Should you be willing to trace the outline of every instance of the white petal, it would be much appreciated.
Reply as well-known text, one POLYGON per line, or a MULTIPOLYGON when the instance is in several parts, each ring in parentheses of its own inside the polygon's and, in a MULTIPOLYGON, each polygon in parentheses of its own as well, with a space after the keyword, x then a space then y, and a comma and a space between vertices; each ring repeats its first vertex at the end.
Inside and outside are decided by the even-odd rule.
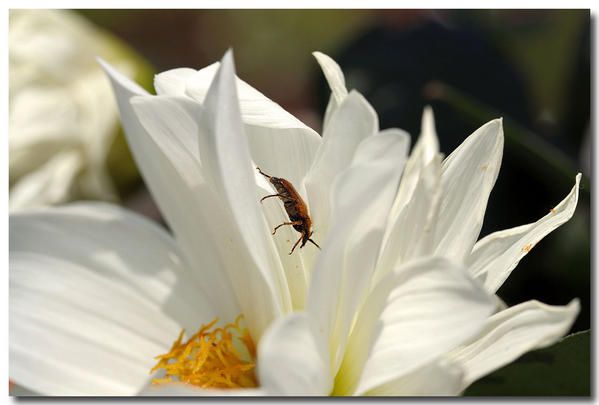
POLYGON ((333 186, 332 196, 333 218, 330 232, 325 242, 326 247, 319 256, 313 273, 309 291, 308 310, 315 323, 315 330, 319 331, 319 338, 329 342, 334 373, 341 361, 347 337, 358 308, 370 286, 370 278, 374 270, 393 197, 397 187, 409 145, 409 137, 405 132, 397 130, 388 130, 366 139, 359 145, 350 167, 338 177, 333 186))
POLYGON ((165 397, 192 397, 196 396, 205 397, 233 397, 246 396, 250 397, 261 396, 265 396, 266 394, 262 388, 226 389, 204 389, 192 386, 182 383, 169 383, 171 384, 150 385, 143 390, 139 396, 165 397))
POLYGON ((253 307, 253 314, 246 314, 249 323, 253 324, 258 336, 253 337, 258 340, 260 334, 276 316, 291 310, 291 302, 283 268, 261 208, 257 194, 255 178, 256 170, 250 156, 247 140, 244 134, 236 91, 235 76, 232 54, 229 50, 225 55, 205 99, 202 113, 198 120, 199 128, 199 145, 203 171, 209 184, 221 197, 222 203, 230 213, 249 256, 246 267, 251 268, 252 274, 247 280, 250 284, 245 286, 240 302, 246 312, 253 307), (256 297, 264 297, 263 301, 256 301, 256 297))
MULTIPOLYGON (((193 138, 188 121, 183 120, 184 114, 180 111, 175 117, 182 119, 178 131, 164 133, 162 137, 151 137, 141 124, 129 101, 135 96, 150 96, 145 91, 105 63, 101 62, 103 67, 111 79, 117 100, 127 141, 144 180, 167 222, 195 268, 201 269, 204 293, 212 300, 217 300, 221 297, 229 297, 220 309, 224 318, 233 320, 239 313, 239 308, 232 294, 232 289, 215 252, 214 244, 220 243, 205 229, 204 222, 197 212, 208 214, 209 207, 198 203, 198 189, 203 181, 192 155, 195 151, 189 149, 197 140, 193 138)), ((176 110, 171 106, 170 112, 176 110)))
POLYGON ((331 94, 324 117, 323 128, 327 127, 332 116, 348 94, 345 84, 345 79, 342 71, 338 64, 330 57, 320 52, 313 52, 313 54, 320 66, 331 90, 331 94))
POLYGON ((436 255, 444 256, 462 260, 468 257, 480 232, 489 196, 499 172, 503 149, 503 134, 502 121, 498 119, 485 124, 466 139, 443 163, 441 206, 435 232, 436 255))
POLYGON ((305 183, 309 207, 314 229, 314 236, 319 240, 325 239, 330 220, 330 191, 336 176, 349 166, 354 156, 356 150, 361 141, 375 134, 378 130, 378 119, 375 111, 359 92, 352 91, 339 107, 333 116, 323 136, 323 142, 318 151, 311 168, 306 176, 305 183))
MULTIPOLYGON (((266 97, 261 93, 243 81, 235 77, 236 90, 239 98, 239 103, 243 118, 243 122, 247 124, 277 128, 302 128, 318 136, 313 130, 311 130, 300 121, 277 104, 266 97)), ((187 85, 186 94, 202 104, 207 96, 212 81, 220 67, 220 63, 215 63, 196 72, 195 76, 191 78, 187 81, 187 85)))
POLYGON ((294 313, 276 321, 264 335, 258 347, 258 373, 261 386, 269 395, 294 395, 298 396, 317 395, 328 395, 332 387, 332 379, 329 373, 327 359, 323 358, 322 347, 320 347, 310 327, 310 323, 305 313, 294 313))
POLYGON ((390 213, 386 232, 383 241, 383 248, 374 281, 378 282, 387 272, 392 270, 398 263, 405 262, 413 257, 424 256, 432 254, 434 245, 434 233, 441 195, 441 156, 434 123, 433 113, 431 107, 426 107, 423 112, 421 132, 415 145, 406 163, 399 188, 390 213))
POLYGON ((306 192, 304 188, 303 179, 310 168, 321 142, 320 136, 307 135, 306 129, 296 128, 277 128, 253 125, 245 125, 245 129, 252 159, 263 171, 277 177, 284 178, 291 182, 304 199, 306 199, 306 192))
POLYGON ((534 223, 493 233, 477 242, 472 253, 468 259, 469 269, 473 275, 484 283, 486 289, 491 292, 496 292, 519 262, 537 243, 554 230, 570 219, 574 213, 578 199, 578 193, 581 174, 577 174, 576 179, 576 184, 566 198, 545 216, 534 223))
POLYGON ((462 385, 463 371, 457 365, 442 361, 437 361, 424 366, 408 374, 370 390, 365 393, 366 396, 458 396, 462 391, 462 385))
MULTIPOLYGON (((304 194, 302 180, 308 170, 321 141, 320 135, 258 91, 240 79, 236 78, 236 84, 239 103, 252 158, 256 164, 266 172, 275 176, 285 178, 293 183, 303 196, 304 194)), ((214 76, 220 64, 216 63, 198 71, 187 82, 186 94, 199 102, 203 103, 214 76)))
POLYGON ((398 268, 383 279, 372 291, 364 305, 354 327, 336 383, 336 391, 360 395, 376 387, 394 380, 423 366, 467 340, 481 329, 485 320, 494 308, 494 300, 468 276, 466 269, 443 258, 432 257, 414 261, 398 268))
POLYGON ((439 155, 439 144, 436 132, 433 112, 431 108, 427 106, 423 112, 421 127, 421 132, 406 164, 402 179, 390 216, 390 223, 394 223, 405 205, 409 202, 416 186, 421 176, 421 171, 430 164, 431 161, 439 155))
POLYGON ((342 71, 338 64, 330 57, 323 53, 316 51, 313 54, 320 66, 330 87, 332 94, 332 96, 336 101, 339 106, 348 94, 348 92, 345 86, 345 79, 342 71))
POLYGON ((472 341, 464 347, 455 351, 448 356, 448 360, 456 362, 465 370, 464 389, 474 381, 499 368, 510 363, 528 351, 549 346, 567 333, 580 310, 580 303, 575 299, 566 306, 551 306, 532 300, 509 308, 494 315, 489 318, 483 331, 472 341))
POLYGON ((161 229, 142 218, 117 207, 104 204, 83 204, 10 215, 10 324, 9 328, 10 376, 16 382, 38 392, 49 395, 134 395, 146 384, 155 356, 165 352, 182 328, 193 330, 217 316, 213 308, 218 302, 209 303, 199 291, 199 284, 192 278, 172 238, 161 229))
POLYGON ((184 96, 186 91, 187 83, 196 73, 196 70, 189 68, 176 68, 157 74, 154 79, 154 86, 158 95, 184 96))
POLYGON ((374 282, 377 282, 400 263, 404 263, 413 258, 431 255, 434 250, 433 237, 438 214, 441 192, 440 184, 441 178, 441 156, 439 154, 420 170, 418 181, 408 202, 402 208, 394 222, 389 224, 386 231, 385 239, 374 282))

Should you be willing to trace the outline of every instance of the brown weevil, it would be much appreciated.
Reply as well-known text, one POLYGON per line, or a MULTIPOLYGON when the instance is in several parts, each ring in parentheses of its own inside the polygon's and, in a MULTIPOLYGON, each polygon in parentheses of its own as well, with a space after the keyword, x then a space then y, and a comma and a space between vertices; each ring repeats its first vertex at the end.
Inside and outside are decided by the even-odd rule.
POLYGON ((320 249, 319 245, 311 239, 312 233, 311 227, 312 223, 307 207, 300 195, 289 181, 283 178, 278 178, 267 174, 257 167, 258 172, 267 178, 271 184, 275 187, 277 194, 267 195, 260 200, 261 204, 266 198, 278 197, 283 201, 285 210, 288 216, 290 221, 280 224, 273 229, 272 236, 276 233, 277 229, 286 225, 290 225, 302 235, 299 238, 288 255, 291 255, 301 240, 302 243, 299 249, 303 248, 308 241, 320 249))

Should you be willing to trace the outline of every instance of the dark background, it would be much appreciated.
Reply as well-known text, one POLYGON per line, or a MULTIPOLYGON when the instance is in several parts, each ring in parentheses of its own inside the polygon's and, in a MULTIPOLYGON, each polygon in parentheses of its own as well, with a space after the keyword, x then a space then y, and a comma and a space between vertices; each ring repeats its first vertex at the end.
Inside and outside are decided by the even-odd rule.
MULTIPOLYGON (((533 253, 525 257, 498 294, 510 305, 534 298, 550 304, 565 304, 575 297, 581 298, 582 310, 574 326, 574 331, 590 329, 590 182, 591 169, 590 76, 590 14, 588 10, 271 10, 85 10, 80 13, 126 42, 149 61, 157 71, 183 66, 199 68, 220 59, 227 48, 233 47, 238 75, 309 125, 319 131, 329 91, 310 52, 320 50, 332 56, 345 71, 348 87, 361 91, 379 113, 382 128, 398 126, 417 136, 423 106, 429 104, 434 108, 442 152, 448 154, 468 135, 490 119, 503 116, 506 140, 502 169, 490 199, 483 234, 535 221, 547 213, 570 191, 577 171, 584 173, 579 203, 574 217, 536 246, 533 253)), ((135 192, 123 192, 126 204, 150 216, 159 215, 140 182, 135 192)))

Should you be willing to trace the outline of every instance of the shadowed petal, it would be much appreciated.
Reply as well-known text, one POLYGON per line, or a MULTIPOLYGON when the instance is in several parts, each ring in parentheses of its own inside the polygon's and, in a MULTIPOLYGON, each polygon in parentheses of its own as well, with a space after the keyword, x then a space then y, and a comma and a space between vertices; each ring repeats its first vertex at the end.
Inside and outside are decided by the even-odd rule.
POLYGON ((318 344, 305 313, 294 313, 276 321, 264 336, 258 348, 258 367, 259 379, 264 390, 270 395, 327 395, 331 392, 332 380, 329 373, 327 361, 322 355, 322 348, 318 344))
MULTIPOLYGON (((320 136, 313 130, 304 124, 277 104, 243 81, 236 77, 236 85, 242 119, 252 158, 256 164, 266 172, 275 176, 285 178, 293 183, 301 194, 305 196, 305 190, 303 190, 302 180, 308 170, 321 141, 320 136)), ((215 63, 198 71, 192 76, 187 78, 185 94, 199 102, 204 103, 208 90, 220 63, 215 63)))
POLYGON ((468 276, 466 269, 443 258, 432 257, 418 260, 400 267, 385 277, 373 290, 362 308, 353 330, 335 386, 339 393, 351 393, 359 395, 403 376, 431 362, 469 339, 482 328, 486 319, 494 308, 494 300, 468 276))
POLYGON ((308 311, 315 324, 314 329, 319 332, 318 338, 328 342, 333 369, 335 373, 340 363, 349 331, 359 306, 363 301, 370 286, 371 277, 374 271, 388 215, 405 161, 409 143, 409 137, 405 132, 398 130, 388 130, 365 139, 358 147, 354 158, 349 168, 338 177, 333 186, 332 195, 333 214, 330 233, 325 243, 326 247, 318 257, 309 288, 308 311))
POLYGON ((580 309, 579 301, 575 299, 566 306, 550 306, 534 300, 525 302, 502 311, 490 317, 481 333, 466 346, 453 352, 448 356, 448 360, 456 362, 465 370, 463 385, 464 389, 474 381, 495 370, 510 363, 528 351, 549 346, 566 334, 571 327, 580 309))
POLYGON ((410 373, 365 392, 364 396, 458 396, 462 391, 462 385, 463 371, 455 364, 451 364, 444 361, 436 361, 420 368, 410 373))
POLYGON ((374 110, 361 94, 355 91, 350 93, 336 111, 323 135, 323 142, 316 155, 313 164, 305 178, 305 185, 314 228, 314 236, 320 240, 325 239, 330 220, 331 188, 336 176, 349 166, 360 142, 378 132, 378 119, 374 110))

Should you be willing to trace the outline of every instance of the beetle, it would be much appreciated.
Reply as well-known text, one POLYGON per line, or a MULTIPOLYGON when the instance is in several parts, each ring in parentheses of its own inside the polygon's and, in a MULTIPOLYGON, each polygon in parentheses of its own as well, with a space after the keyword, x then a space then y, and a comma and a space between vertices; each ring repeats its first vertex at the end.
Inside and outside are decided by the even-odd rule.
POLYGON ((313 232, 311 229, 312 223, 307 207, 300 195, 289 181, 283 178, 279 178, 266 174, 258 167, 256 167, 259 173, 266 177, 271 184, 275 187, 277 193, 263 197, 260 201, 261 203, 266 199, 274 197, 278 197, 283 201, 285 210, 289 218, 290 222, 284 222, 275 227, 272 233, 273 236, 279 228, 286 225, 290 225, 302 235, 299 238, 288 255, 291 255, 299 243, 302 242, 300 249, 304 247, 308 241, 320 249, 319 245, 311 239, 313 232))

